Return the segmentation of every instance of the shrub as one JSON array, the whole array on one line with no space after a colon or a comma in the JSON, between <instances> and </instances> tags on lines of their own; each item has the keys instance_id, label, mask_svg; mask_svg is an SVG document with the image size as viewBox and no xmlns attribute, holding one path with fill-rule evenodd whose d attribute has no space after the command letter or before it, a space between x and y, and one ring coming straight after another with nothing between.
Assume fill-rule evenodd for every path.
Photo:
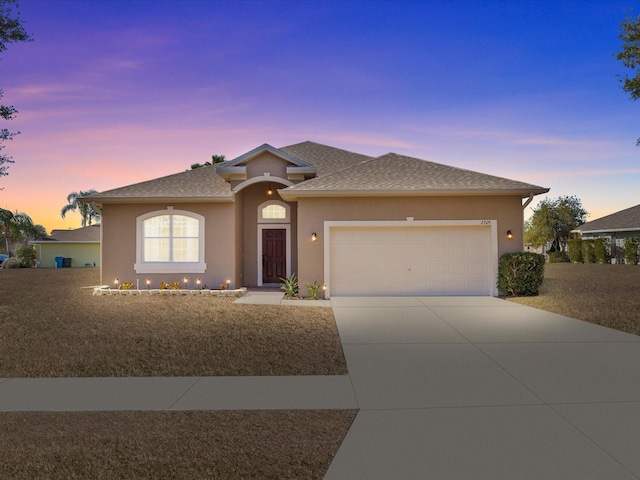
<instances>
[{"instance_id":1,"label":"shrub","mask_svg":"<svg viewBox=\"0 0 640 480\"><path fill-rule=\"evenodd\" d=\"M179 282L173 282L169 284L163 281L160 284L160 289L163 290L180 290L181 288Z\"/></svg>"},{"instance_id":2,"label":"shrub","mask_svg":"<svg viewBox=\"0 0 640 480\"><path fill-rule=\"evenodd\" d=\"M2 268L9 269L21 268L21 262L18 258L14 257L10 257L2 263Z\"/></svg>"},{"instance_id":3,"label":"shrub","mask_svg":"<svg viewBox=\"0 0 640 480\"><path fill-rule=\"evenodd\" d=\"M630 237L625 239L623 250L624 257L625 263L634 265L638 264L639 256L638 241L638 237Z\"/></svg>"},{"instance_id":4,"label":"shrub","mask_svg":"<svg viewBox=\"0 0 640 480\"><path fill-rule=\"evenodd\" d=\"M566 252L562 251L556 251L549 254L549 262L552 263L557 263L570 262L569 256Z\"/></svg>"},{"instance_id":5,"label":"shrub","mask_svg":"<svg viewBox=\"0 0 640 480\"><path fill-rule=\"evenodd\" d=\"M293 273L287 278L279 278L284 283L279 287L285 294L285 298L293 298L298 296L298 281L295 273Z\"/></svg>"},{"instance_id":6,"label":"shrub","mask_svg":"<svg viewBox=\"0 0 640 480\"><path fill-rule=\"evenodd\" d=\"M26 268L30 267L34 267L36 264L36 257L37 259L35 248L32 246L26 246L21 248L17 252L17 257L21 262L21 266Z\"/></svg>"},{"instance_id":7,"label":"shrub","mask_svg":"<svg viewBox=\"0 0 640 480\"><path fill-rule=\"evenodd\" d=\"M568 241L568 254L572 262L577 263L583 263L582 250L582 239L573 239Z\"/></svg>"},{"instance_id":8,"label":"shrub","mask_svg":"<svg viewBox=\"0 0 640 480\"><path fill-rule=\"evenodd\" d=\"M130 281L125 281L119 286L119 290L131 290L133 287L133 283Z\"/></svg>"},{"instance_id":9,"label":"shrub","mask_svg":"<svg viewBox=\"0 0 640 480\"><path fill-rule=\"evenodd\" d=\"M538 294L539 288L543 281L544 275L545 258L543 255L527 252L517 252L515 253L507 253L501 256L498 268L498 280L497 285L500 293L509 296L533 296Z\"/></svg>"},{"instance_id":10,"label":"shrub","mask_svg":"<svg viewBox=\"0 0 640 480\"><path fill-rule=\"evenodd\" d=\"M611 257L609 253L604 238L598 238L594 240L594 250L595 262L603 264L610 262Z\"/></svg>"},{"instance_id":11,"label":"shrub","mask_svg":"<svg viewBox=\"0 0 640 480\"><path fill-rule=\"evenodd\" d=\"M581 246L582 244L582 255L584 263L596 263L596 258L595 254L594 241L591 239L582 239Z\"/></svg>"},{"instance_id":12,"label":"shrub","mask_svg":"<svg viewBox=\"0 0 640 480\"><path fill-rule=\"evenodd\" d=\"M321 287L316 280L312 283L308 283L307 282L306 287L312 300L317 300L319 296L320 289Z\"/></svg>"}]
</instances>

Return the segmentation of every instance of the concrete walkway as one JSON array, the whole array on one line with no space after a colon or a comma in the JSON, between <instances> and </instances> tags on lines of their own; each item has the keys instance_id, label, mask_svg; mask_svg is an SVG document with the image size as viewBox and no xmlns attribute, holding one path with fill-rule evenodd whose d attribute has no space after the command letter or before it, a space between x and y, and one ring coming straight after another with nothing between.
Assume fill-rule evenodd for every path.
<instances>
[{"instance_id":1,"label":"concrete walkway","mask_svg":"<svg viewBox=\"0 0 640 480\"><path fill-rule=\"evenodd\" d=\"M327 479L640 479L640 337L488 297L404 297L400 298L337 298L331 299L350 375L302 377L233 377L0 379L0 411L71 410L315 409L359 408L357 416L327 473ZM271 293L262 303L282 304L281 295Z\"/></svg>"}]
</instances>

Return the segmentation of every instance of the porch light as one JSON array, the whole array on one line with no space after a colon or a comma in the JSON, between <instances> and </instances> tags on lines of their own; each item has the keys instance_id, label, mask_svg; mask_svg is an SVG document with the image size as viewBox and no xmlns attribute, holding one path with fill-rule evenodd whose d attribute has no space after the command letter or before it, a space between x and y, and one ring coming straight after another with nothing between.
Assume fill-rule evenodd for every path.
<instances>
[{"instance_id":1,"label":"porch light","mask_svg":"<svg viewBox=\"0 0 640 480\"><path fill-rule=\"evenodd\" d=\"M513 239L513 234L511 230L508 230L507 233L507 238L509 239Z\"/></svg>"},{"instance_id":2,"label":"porch light","mask_svg":"<svg viewBox=\"0 0 640 480\"><path fill-rule=\"evenodd\" d=\"M317 235L315 232L311 234L311 240L315 242L316 240L317 242Z\"/></svg>"},{"instance_id":3,"label":"porch light","mask_svg":"<svg viewBox=\"0 0 640 480\"><path fill-rule=\"evenodd\" d=\"M270 184L269 183L266 193L268 196L272 196L273 194L274 193L272 188Z\"/></svg>"}]
</instances>

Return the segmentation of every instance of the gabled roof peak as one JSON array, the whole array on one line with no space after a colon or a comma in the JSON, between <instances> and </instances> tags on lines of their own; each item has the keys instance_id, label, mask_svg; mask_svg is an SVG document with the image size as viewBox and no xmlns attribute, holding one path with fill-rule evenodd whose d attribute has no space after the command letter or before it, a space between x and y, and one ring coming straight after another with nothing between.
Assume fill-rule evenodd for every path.
<instances>
[{"instance_id":1,"label":"gabled roof peak","mask_svg":"<svg viewBox=\"0 0 640 480\"><path fill-rule=\"evenodd\" d=\"M225 162L216 168L223 171L225 168L243 165L260 155L266 152L268 152L287 161L295 166L304 167L308 167L312 165L282 150L276 148L266 143L256 148L228 162Z\"/></svg>"}]
</instances>

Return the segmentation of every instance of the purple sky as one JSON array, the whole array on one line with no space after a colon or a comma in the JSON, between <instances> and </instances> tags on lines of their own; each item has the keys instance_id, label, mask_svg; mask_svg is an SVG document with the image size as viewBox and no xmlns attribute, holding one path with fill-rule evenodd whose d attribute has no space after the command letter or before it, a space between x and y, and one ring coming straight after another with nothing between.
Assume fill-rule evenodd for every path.
<instances>
[{"instance_id":1,"label":"purple sky","mask_svg":"<svg viewBox=\"0 0 640 480\"><path fill-rule=\"evenodd\" d=\"M63 221L59 214L69 192L90 189L105 190L178 172L220 153L230 159L266 142L276 147L309 140L371 155L394 152L550 187L549 196L577 195L593 219L640 203L640 148L634 146L640 134L640 106L621 90L616 74L626 73L613 55L620 49L619 25L637 1L304 1L74 1L20 0L21 18L35 42L10 45L0 60L0 88L4 90L3 102L19 109L18 118L1 126L22 132L4 149L16 162L0 180L0 207L27 213L47 229L80 227L80 215L71 213Z\"/></svg>"}]
</instances>

